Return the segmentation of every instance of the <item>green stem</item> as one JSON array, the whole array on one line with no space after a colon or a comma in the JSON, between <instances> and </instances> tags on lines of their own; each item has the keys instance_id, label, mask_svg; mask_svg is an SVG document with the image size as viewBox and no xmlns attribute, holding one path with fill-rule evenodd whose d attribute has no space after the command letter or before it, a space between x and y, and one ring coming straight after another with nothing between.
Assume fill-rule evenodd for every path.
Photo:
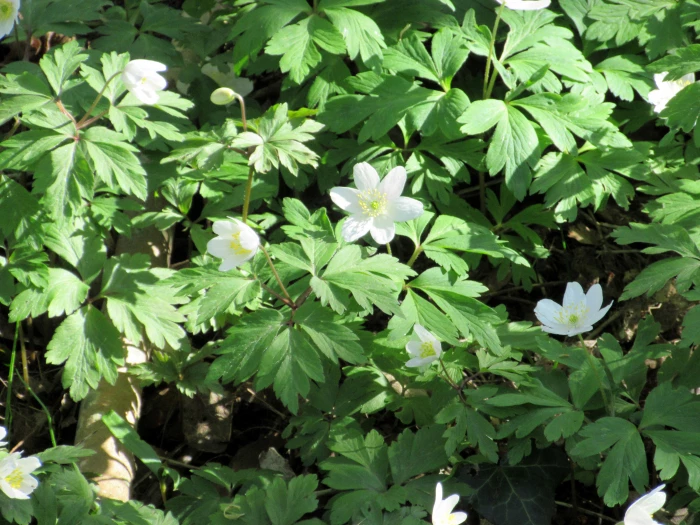
<instances>
[{"instance_id":1,"label":"green stem","mask_svg":"<svg viewBox=\"0 0 700 525\"><path fill-rule=\"evenodd\" d=\"M57 442L55 436L53 428L53 422L52 417L49 410L41 400L34 392L29 383L24 381L21 376L18 376L23 383L27 391L28 391L41 407L45 414L47 419L48 426L51 442L53 447L57 447Z\"/></svg>"},{"instance_id":2,"label":"green stem","mask_svg":"<svg viewBox=\"0 0 700 525\"><path fill-rule=\"evenodd\" d=\"M263 252L266 257L273 274L277 281L284 295L291 304L295 304L283 283L269 254L264 246L260 245L260 248Z\"/></svg>"},{"instance_id":3,"label":"green stem","mask_svg":"<svg viewBox=\"0 0 700 525\"><path fill-rule=\"evenodd\" d=\"M242 221L247 224L247 220L248 216L250 200L251 199L253 178L254 174L254 169L252 165L249 170L244 200L242 214Z\"/></svg>"},{"instance_id":4,"label":"green stem","mask_svg":"<svg viewBox=\"0 0 700 525\"><path fill-rule=\"evenodd\" d=\"M410 268L415 262L419 256L423 251L423 247L421 245L417 245L413 253L407 263L407 264Z\"/></svg>"},{"instance_id":5,"label":"green stem","mask_svg":"<svg viewBox=\"0 0 700 525\"><path fill-rule=\"evenodd\" d=\"M491 93L489 87L489 78L491 71L491 64L495 50L495 46L496 36L502 13L505 7L505 0L500 6L496 13L496 17L492 31L491 41L489 47L489 53L487 59L483 87L483 99L488 99ZM494 75L495 77L495 70Z\"/></svg>"},{"instance_id":6,"label":"green stem","mask_svg":"<svg viewBox=\"0 0 700 525\"><path fill-rule=\"evenodd\" d=\"M83 117L77 122L76 127L80 128L83 123L84 123L95 108L102 97L106 88L111 82L115 78L123 72L119 71L111 76L105 83L105 84L100 91L90 107Z\"/></svg>"},{"instance_id":7,"label":"green stem","mask_svg":"<svg viewBox=\"0 0 700 525\"><path fill-rule=\"evenodd\" d=\"M5 414L5 419L4 423L9 435L11 429L12 419L11 405L13 388L14 372L16 357L16 352L17 342L19 338L19 321L16 325L15 335L10 359L10 365L7 383L7 390Z\"/></svg>"},{"instance_id":8,"label":"green stem","mask_svg":"<svg viewBox=\"0 0 700 525\"><path fill-rule=\"evenodd\" d=\"M589 352L585 344L585 342L581 334L577 334L588 360L589 364L593 371L597 381L599 385L599 389L603 398L604 403L609 414L609 415L614 416L614 407L608 397L601 378L598 372L596 364L591 352Z\"/></svg>"},{"instance_id":9,"label":"green stem","mask_svg":"<svg viewBox=\"0 0 700 525\"><path fill-rule=\"evenodd\" d=\"M389 255L393 255L392 254L390 243L387 243L386 246L387 252Z\"/></svg>"}]
</instances>

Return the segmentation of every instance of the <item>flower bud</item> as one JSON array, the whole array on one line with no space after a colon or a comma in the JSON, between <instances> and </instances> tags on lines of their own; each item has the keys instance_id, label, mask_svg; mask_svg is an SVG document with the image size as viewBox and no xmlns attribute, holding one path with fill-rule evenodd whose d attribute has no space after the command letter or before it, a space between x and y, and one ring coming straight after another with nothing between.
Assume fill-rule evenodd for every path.
<instances>
[{"instance_id":1,"label":"flower bud","mask_svg":"<svg viewBox=\"0 0 700 525\"><path fill-rule=\"evenodd\" d=\"M210 99L213 104L218 105L227 105L233 102L236 98L236 94L231 88L221 87L212 92Z\"/></svg>"}]
</instances>

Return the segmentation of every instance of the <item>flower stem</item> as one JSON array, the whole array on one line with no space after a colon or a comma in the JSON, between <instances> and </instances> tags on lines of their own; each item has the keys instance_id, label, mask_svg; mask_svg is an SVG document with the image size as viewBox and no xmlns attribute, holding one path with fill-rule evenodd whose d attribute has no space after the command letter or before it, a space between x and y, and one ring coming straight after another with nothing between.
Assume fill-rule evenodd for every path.
<instances>
[{"instance_id":1,"label":"flower stem","mask_svg":"<svg viewBox=\"0 0 700 525\"><path fill-rule=\"evenodd\" d=\"M100 91L90 107L83 117L77 122L76 127L81 128L81 127L95 108L102 97L106 88L111 82L115 78L123 72L119 71L111 76L105 83L105 84Z\"/></svg>"},{"instance_id":2,"label":"flower stem","mask_svg":"<svg viewBox=\"0 0 700 525\"><path fill-rule=\"evenodd\" d=\"M26 347L24 341L24 336L22 326L20 322L19 327L19 338L21 353L21 358L23 375L25 384L29 384L29 378L28 363L27 352Z\"/></svg>"},{"instance_id":3,"label":"flower stem","mask_svg":"<svg viewBox=\"0 0 700 525\"><path fill-rule=\"evenodd\" d=\"M584 351L587 357L589 365L592 369L597 381L599 385L599 389L601 393L603 400L609 415L614 416L615 411L614 406L614 400L609 400L601 378L598 372L595 361L592 355L588 350L586 346L585 342L581 334L579 332L578 337L581 342Z\"/></svg>"},{"instance_id":4,"label":"flower stem","mask_svg":"<svg viewBox=\"0 0 700 525\"><path fill-rule=\"evenodd\" d=\"M235 97L236 97L239 102L241 109L241 116L243 131L247 131L247 127L246 108L244 99L241 95L236 92L234 92Z\"/></svg>"},{"instance_id":5,"label":"flower stem","mask_svg":"<svg viewBox=\"0 0 700 525\"><path fill-rule=\"evenodd\" d=\"M251 199L253 178L254 174L254 169L252 165L249 170L244 200L242 214L242 220L246 225L248 216L250 200Z\"/></svg>"},{"instance_id":6,"label":"flower stem","mask_svg":"<svg viewBox=\"0 0 700 525\"><path fill-rule=\"evenodd\" d=\"M19 322L17 322L11 355L7 383L7 390L4 425L6 428L9 435L11 430L12 418L11 406L13 389L14 373L17 342L19 338Z\"/></svg>"},{"instance_id":7,"label":"flower stem","mask_svg":"<svg viewBox=\"0 0 700 525\"><path fill-rule=\"evenodd\" d=\"M387 243L386 246L387 252L389 255L393 255L392 254L390 243Z\"/></svg>"},{"instance_id":8,"label":"flower stem","mask_svg":"<svg viewBox=\"0 0 700 525\"><path fill-rule=\"evenodd\" d=\"M460 387L454 382L452 380L449 376L445 365L442 359L440 358L438 359L441 365L444 375L445 380L450 384L450 386L456 390L460 390Z\"/></svg>"},{"instance_id":9,"label":"flower stem","mask_svg":"<svg viewBox=\"0 0 700 525\"><path fill-rule=\"evenodd\" d=\"M415 249L409 260L408 260L407 264L410 268L414 264L418 257L423 251L423 247L421 245L417 245Z\"/></svg>"},{"instance_id":10,"label":"flower stem","mask_svg":"<svg viewBox=\"0 0 700 525\"><path fill-rule=\"evenodd\" d=\"M491 65L495 51L495 44L496 36L500 21L502 12L505 7L505 0L500 6L496 13L496 17L492 31L491 41L489 47L489 53L487 57L483 88L482 98L486 99L490 97L492 86L489 81L491 70ZM496 73L494 67L494 78Z\"/></svg>"},{"instance_id":11,"label":"flower stem","mask_svg":"<svg viewBox=\"0 0 700 525\"><path fill-rule=\"evenodd\" d=\"M53 428L53 420L50 412L46 406L36 394L31 387L28 382L24 381L21 376L17 376L23 383L27 391L28 391L41 407L46 416L50 438L53 447L57 447L57 442L55 436Z\"/></svg>"},{"instance_id":12,"label":"flower stem","mask_svg":"<svg viewBox=\"0 0 700 525\"><path fill-rule=\"evenodd\" d=\"M261 243L260 247L267 259L269 265L284 295L291 304L295 304L283 283L269 254L265 248Z\"/></svg>"}]
</instances>

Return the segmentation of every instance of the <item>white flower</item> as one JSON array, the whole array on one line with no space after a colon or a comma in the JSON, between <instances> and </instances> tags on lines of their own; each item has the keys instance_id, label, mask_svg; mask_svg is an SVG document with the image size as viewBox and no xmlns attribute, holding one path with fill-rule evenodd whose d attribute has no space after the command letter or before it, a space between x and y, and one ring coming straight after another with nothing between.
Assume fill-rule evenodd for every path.
<instances>
[{"instance_id":1,"label":"white flower","mask_svg":"<svg viewBox=\"0 0 700 525\"><path fill-rule=\"evenodd\" d=\"M604 317L612 305L612 301L608 306L601 308L603 301L602 287L598 284L591 286L585 295L582 288L577 282L569 282L564 295L562 306L549 299L543 299L538 302L534 311L538 319L542 324L542 330L549 333L571 336L592 330L592 325Z\"/></svg>"},{"instance_id":2,"label":"white flower","mask_svg":"<svg viewBox=\"0 0 700 525\"><path fill-rule=\"evenodd\" d=\"M665 109L668 102L685 87L695 82L695 77L694 73L690 73L683 76L680 79L671 81L663 81L668 73L664 72L653 76L658 89L650 91L648 95L648 101L654 105L654 112L659 113Z\"/></svg>"},{"instance_id":3,"label":"white flower","mask_svg":"<svg viewBox=\"0 0 700 525\"><path fill-rule=\"evenodd\" d=\"M456 493L443 500L442 501L443 489L441 483L437 482L436 489L435 502L433 507L432 516L432 525L458 525L467 520L467 513L462 512L450 513L452 511L459 501L459 497Z\"/></svg>"},{"instance_id":4,"label":"white flower","mask_svg":"<svg viewBox=\"0 0 700 525\"><path fill-rule=\"evenodd\" d=\"M551 4L551 0L496 0L499 4L503 4L505 2L506 7L512 10L539 10L547 8Z\"/></svg>"},{"instance_id":5,"label":"white flower","mask_svg":"<svg viewBox=\"0 0 700 525\"><path fill-rule=\"evenodd\" d=\"M10 34L18 17L20 6L20 0L0 0L0 40L9 34Z\"/></svg>"},{"instance_id":6,"label":"white flower","mask_svg":"<svg viewBox=\"0 0 700 525\"><path fill-rule=\"evenodd\" d=\"M230 221L218 221L213 223L213 231L218 235L207 243L207 251L214 256L224 259L219 267L219 271L227 271L242 264L253 257L257 251L260 244L260 239L253 229L238 219L230 218Z\"/></svg>"},{"instance_id":7,"label":"white flower","mask_svg":"<svg viewBox=\"0 0 700 525\"><path fill-rule=\"evenodd\" d=\"M0 488L9 498L18 499L29 499L29 496L38 485L38 480L30 475L35 470L41 466L40 460L33 456L26 458L21 458L20 453L13 453L0 460Z\"/></svg>"},{"instance_id":8,"label":"white flower","mask_svg":"<svg viewBox=\"0 0 700 525\"><path fill-rule=\"evenodd\" d=\"M410 341L406 344L406 350L412 358L407 361L406 367L423 367L439 359L442 352L441 343L434 335L419 324L414 324L414 339Z\"/></svg>"},{"instance_id":9,"label":"white flower","mask_svg":"<svg viewBox=\"0 0 700 525\"><path fill-rule=\"evenodd\" d=\"M666 494L662 491L665 487L664 483L646 494L642 496L630 505L625 514L624 519L624 525L662 525L653 519L652 515L663 507L666 500Z\"/></svg>"},{"instance_id":10,"label":"white flower","mask_svg":"<svg viewBox=\"0 0 700 525\"><path fill-rule=\"evenodd\" d=\"M234 90L225 87L221 87L213 91L210 97L211 102L216 105L228 105L236 100L236 94Z\"/></svg>"},{"instance_id":11,"label":"white flower","mask_svg":"<svg viewBox=\"0 0 700 525\"><path fill-rule=\"evenodd\" d=\"M369 164L364 162L354 165L353 174L357 189L345 187L334 187L329 194L335 204L352 215L343 223L342 234L346 242L353 242L369 232L377 244L387 244L395 237L395 222L409 221L423 214L423 204L415 199L401 196L406 180L406 172L404 167L394 167L381 182L375 169Z\"/></svg>"},{"instance_id":12,"label":"white flower","mask_svg":"<svg viewBox=\"0 0 700 525\"><path fill-rule=\"evenodd\" d=\"M164 90L167 85L166 79L157 73L167 71L167 68L164 64L151 60L137 59L129 62L122 73L121 78L127 88L138 100L147 105L152 105L157 103L159 99L158 91Z\"/></svg>"},{"instance_id":13,"label":"white flower","mask_svg":"<svg viewBox=\"0 0 700 525\"><path fill-rule=\"evenodd\" d=\"M8 442L2 440L7 436L7 431L5 427L4 426L0 426L0 447L4 447L7 443Z\"/></svg>"}]
</instances>

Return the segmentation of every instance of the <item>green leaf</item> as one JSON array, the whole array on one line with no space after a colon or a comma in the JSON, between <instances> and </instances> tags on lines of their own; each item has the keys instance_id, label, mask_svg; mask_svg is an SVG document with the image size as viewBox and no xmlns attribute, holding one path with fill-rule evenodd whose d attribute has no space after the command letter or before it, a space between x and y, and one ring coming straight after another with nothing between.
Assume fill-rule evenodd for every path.
<instances>
[{"instance_id":1,"label":"green leaf","mask_svg":"<svg viewBox=\"0 0 700 525\"><path fill-rule=\"evenodd\" d=\"M385 254L378 254L370 258L362 258L362 249L354 244L341 248L330 261L321 278L314 277L311 281L312 289L324 305L330 305L337 313L343 313L347 307L346 293L350 292L359 305L366 310L372 310L375 305L386 313L392 313L398 310L398 295L400 291L399 283L414 272L393 257Z\"/></svg>"},{"instance_id":2,"label":"green leaf","mask_svg":"<svg viewBox=\"0 0 700 525\"><path fill-rule=\"evenodd\" d=\"M667 72L668 76L664 79L668 81L680 79L683 75L700 71L700 44L690 44L674 49L672 53L648 65L646 69L654 73L660 73Z\"/></svg>"},{"instance_id":3,"label":"green leaf","mask_svg":"<svg viewBox=\"0 0 700 525\"><path fill-rule=\"evenodd\" d=\"M486 100L472 103L457 121L464 124L461 129L464 133L474 135L482 133L496 125L495 131L489 142L489 146L486 161L490 174L495 175L505 168L506 183L509 188L520 201L524 198L531 181L531 168L536 164L540 154L537 135L533 126L517 109L498 100Z\"/></svg>"},{"instance_id":4,"label":"green leaf","mask_svg":"<svg viewBox=\"0 0 700 525\"><path fill-rule=\"evenodd\" d=\"M262 356L256 382L256 388L264 388L272 384L276 394L280 399L293 413L297 413L299 405L298 396L306 397L309 393L310 385L309 379L320 382L324 380L323 368L318 353L305 334L293 328L284 328L273 340Z\"/></svg>"},{"instance_id":5,"label":"green leaf","mask_svg":"<svg viewBox=\"0 0 700 525\"><path fill-rule=\"evenodd\" d=\"M102 127L91 127L82 134L82 139L80 143L83 147L85 156L89 161L98 178L112 189L120 189L145 201L147 194L146 173L135 154L139 150L124 141L124 136L120 134Z\"/></svg>"},{"instance_id":6,"label":"green leaf","mask_svg":"<svg viewBox=\"0 0 700 525\"><path fill-rule=\"evenodd\" d=\"M335 363L340 359L349 363L358 364L365 361L364 353L359 337L350 325L341 324L340 320L325 308L321 307L319 303L307 302L295 312L295 321L308 336L314 344L324 355Z\"/></svg>"},{"instance_id":7,"label":"green leaf","mask_svg":"<svg viewBox=\"0 0 700 525\"><path fill-rule=\"evenodd\" d=\"M415 434L407 429L398 436L397 441L389 447L388 457L394 484L404 484L413 477L439 470L448 462L442 436L444 430L441 426L433 425L419 429Z\"/></svg>"},{"instance_id":8,"label":"green leaf","mask_svg":"<svg viewBox=\"0 0 700 525\"><path fill-rule=\"evenodd\" d=\"M292 478L288 484L278 477L266 488L265 509L270 520L273 525L292 525L306 514L314 511L318 507L318 502L314 492L319 484L315 475L303 475Z\"/></svg>"},{"instance_id":9,"label":"green leaf","mask_svg":"<svg viewBox=\"0 0 700 525\"><path fill-rule=\"evenodd\" d=\"M382 51L386 46L382 32L375 22L368 16L358 11L340 6L333 0L322 1L318 9L322 9L344 39L350 59L354 60L359 56L366 66L376 70L382 62Z\"/></svg>"},{"instance_id":10,"label":"green leaf","mask_svg":"<svg viewBox=\"0 0 700 525\"><path fill-rule=\"evenodd\" d=\"M330 22L316 15L312 15L296 24L287 26L282 29L273 36L266 46L266 53L270 55L282 55L280 62L280 68L283 73L289 72L292 80L297 83L302 83L309 74L311 70L321 62L322 56L318 47L332 54L342 54L345 50L345 45L342 36Z\"/></svg>"},{"instance_id":11,"label":"green leaf","mask_svg":"<svg viewBox=\"0 0 700 525\"><path fill-rule=\"evenodd\" d=\"M81 217L75 217L59 221L54 221L49 224L44 225L44 244L65 261L78 270L84 282L89 283L95 279L101 270L106 259L107 249L100 234L94 226Z\"/></svg>"},{"instance_id":12,"label":"green leaf","mask_svg":"<svg viewBox=\"0 0 700 525\"><path fill-rule=\"evenodd\" d=\"M598 495L602 496L606 505L613 506L626 502L629 494L629 481L631 481L637 491L643 493L649 480L646 464L646 456L643 442L636 426L627 420L616 417L604 417L591 424L587 425L579 434L584 438L571 450L571 454L583 458L599 454L605 451L609 450L597 476Z\"/></svg>"},{"instance_id":13,"label":"green leaf","mask_svg":"<svg viewBox=\"0 0 700 525\"><path fill-rule=\"evenodd\" d=\"M59 268L49 268L48 279L48 286L43 290L28 288L17 295L12 302L9 318L11 322L21 321L29 316L37 317L47 311L50 318L66 314L71 314L80 307L88 295L89 287L69 271Z\"/></svg>"},{"instance_id":14,"label":"green leaf","mask_svg":"<svg viewBox=\"0 0 700 525\"><path fill-rule=\"evenodd\" d=\"M126 421L116 411L112 410L102 416L102 421L107 427L114 437L130 452L140 459L149 470L158 477L159 472L163 465L158 455L153 448L139 437L133 426Z\"/></svg>"},{"instance_id":15,"label":"green leaf","mask_svg":"<svg viewBox=\"0 0 700 525\"><path fill-rule=\"evenodd\" d=\"M59 47L54 48L47 54L42 57L39 63L45 75L55 94L60 97L64 89L64 85L73 74L80 64L88 58L88 55L80 52L80 46L76 40L72 40L67 43Z\"/></svg>"},{"instance_id":16,"label":"green leaf","mask_svg":"<svg viewBox=\"0 0 700 525\"><path fill-rule=\"evenodd\" d=\"M559 448L551 447L544 450L538 450L517 465L481 465L476 473L471 473L468 468L461 468L457 477L476 490L471 499L474 506L480 515L497 525L507 525L515 522L526 525L550 525L555 511L555 490L569 472L569 468L566 456Z\"/></svg>"},{"instance_id":17,"label":"green leaf","mask_svg":"<svg viewBox=\"0 0 700 525\"><path fill-rule=\"evenodd\" d=\"M692 131L695 127L700 116L700 103L697 102L700 95L700 89L697 83L691 83L674 96L669 102L666 108L660 113L660 117L667 118L667 125L672 128L680 128L687 132Z\"/></svg>"},{"instance_id":18,"label":"green leaf","mask_svg":"<svg viewBox=\"0 0 700 525\"><path fill-rule=\"evenodd\" d=\"M616 55L602 61L595 66L595 70L601 72L605 77L609 91L624 101L632 101L634 97L635 90L642 98L646 99L653 85L651 77L646 71L644 67L644 59L635 55Z\"/></svg>"},{"instance_id":19,"label":"green leaf","mask_svg":"<svg viewBox=\"0 0 700 525\"><path fill-rule=\"evenodd\" d=\"M38 453L37 456L44 464L48 462L66 465L69 465L84 457L88 457L95 454L95 451L89 449L85 449L80 446L74 446L59 445L59 446L50 448Z\"/></svg>"},{"instance_id":20,"label":"green leaf","mask_svg":"<svg viewBox=\"0 0 700 525\"><path fill-rule=\"evenodd\" d=\"M700 399L689 391L682 389L674 389L670 383L666 382L659 385L650 392L645 402L641 421L639 425L640 430L657 426L674 428L681 431L700 432Z\"/></svg>"},{"instance_id":21,"label":"green leaf","mask_svg":"<svg viewBox=\"0 0 700 525\"><path fill-rule=\"evenodd\" d=\"M117 366L123 362L124 352L120 335L110 321L99 310L88 304L66 318L57 329L47 347L46 360L49 364L61 365L65 363L62 378L63 388L70 388L70 395L76 401L84 398L90 388L95 389L102 378L113 384L117 376Z\"/></svg>"},{"instance_id":22,"label":"green leaf","mask_svg":"<svg viewBox=\"0 0 700 525\"><path fill-rule=\"evenodd\" d=\"M143 254L133 255L124 254L109 259L105 265L101 295L107 298L107 311L114 325L134 344L142 341L144 333L155 346L162 349L167 344L174 349L179 348L185 332L179 324L185 321L184 316L176 310L175 305L184 301L177 297L177 291L164 280L173 273L165 269L149 268L149 257Z\"/></svg>"},{"instance_id":23,"label":"green leaf","mask_svg":"<svg viewBox=\"0 0 700 525\"><path fill-rule=\"evenodd\" d=\"M260 309L241 318L228 332L228 336L223 342L217 352L220 356L212 363L207 377L222 378L222 382L227 383L234 381L241 382L249 378L259 370L261 358L283 326L284 317L279 311L268 309Z\"/></svg>"},{"instance_id":24,"label":"green leaf","mask_svg":"<svg viewBox=\"0 0 700 525\"><path fill-rule=\"evenodd\" d=\"M238 134L231 142L231 147L254 148L248 163L259 173L265 173L281 165L288 169L293 175L297 175L299 170L298 164L310 165L316 168L318 155L302 143L315 139L313 133L320 131L323 126L312 120L308 119L303 120L300 125L295 126L289 117L287 104L283 103L270 108L258 121L254 123L257 133L245 132Z\"/></svg>"}]
</instances>

